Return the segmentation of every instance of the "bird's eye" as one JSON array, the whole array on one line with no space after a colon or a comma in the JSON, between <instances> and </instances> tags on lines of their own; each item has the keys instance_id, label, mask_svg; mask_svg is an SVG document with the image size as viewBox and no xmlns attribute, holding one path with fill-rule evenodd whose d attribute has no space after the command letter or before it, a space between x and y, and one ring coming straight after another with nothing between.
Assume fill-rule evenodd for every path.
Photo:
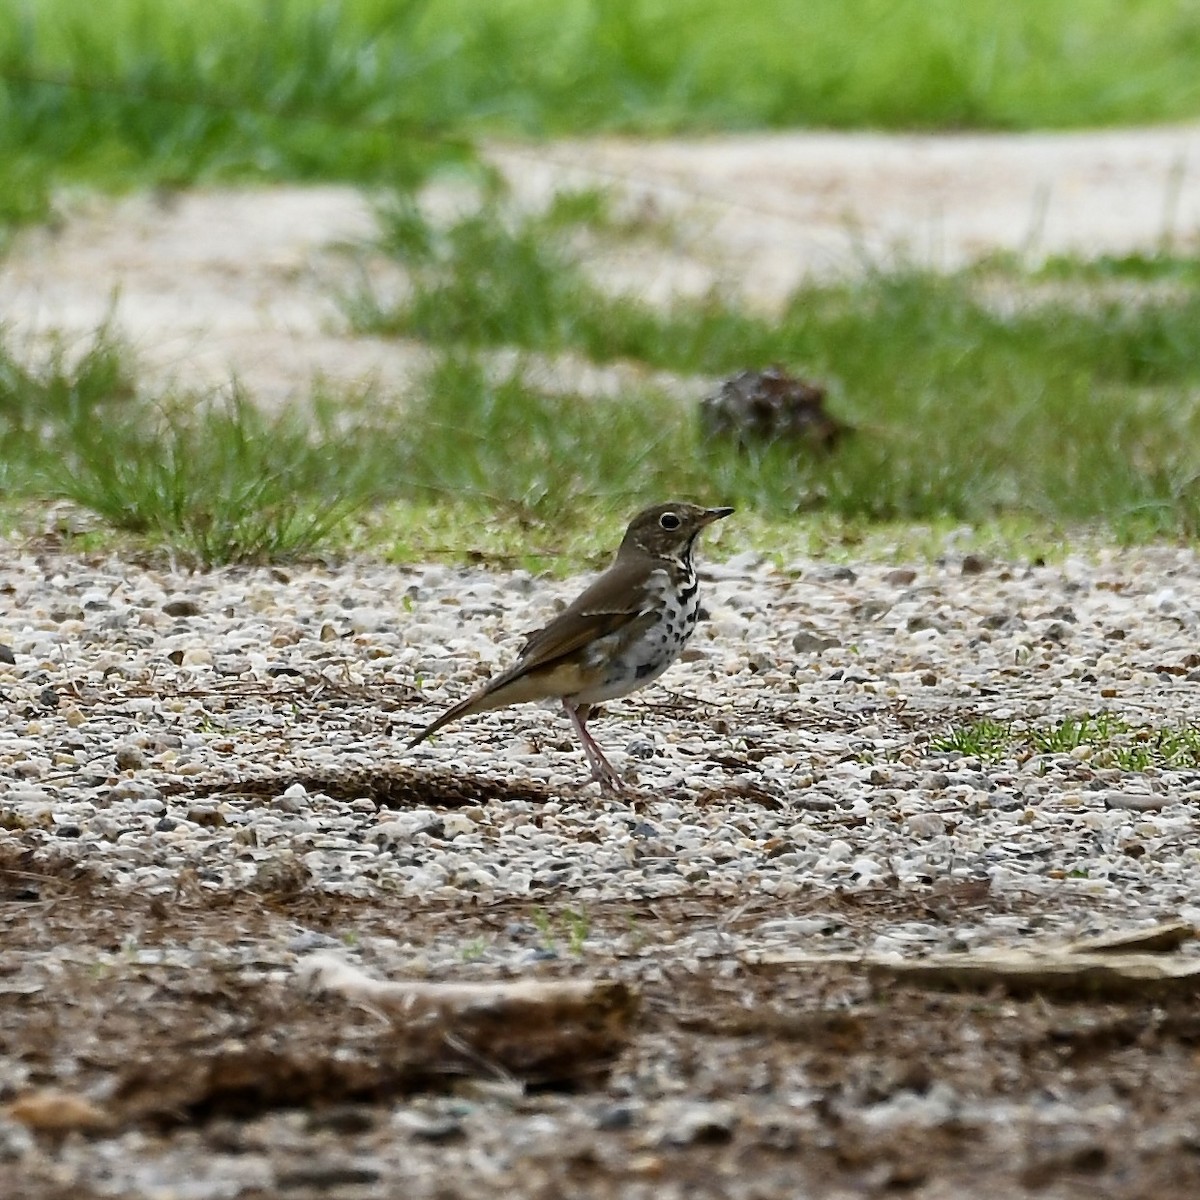
<instances>
[{"instance_id":1,"label":"bird's eye","mask_svg":"<svg viewBox=\"0 0 1200 1200\"><path fill-rule=\"evenodd\" d=\"M664 530L673 531L678 529L681 525L681 521L678 515L673 512L665 512L660 517L659 521L660 525Z\"/></svg>"}]
</instances>

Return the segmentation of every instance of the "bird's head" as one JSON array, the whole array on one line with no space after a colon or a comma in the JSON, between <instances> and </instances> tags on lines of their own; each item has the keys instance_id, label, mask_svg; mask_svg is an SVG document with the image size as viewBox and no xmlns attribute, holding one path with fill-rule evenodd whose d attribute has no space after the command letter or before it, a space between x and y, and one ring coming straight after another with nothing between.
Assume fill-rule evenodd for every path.
<instances>
[{"instance_id":1,"label":"bird's head","mask_svg":"<svg viewBox=\"0 0 1200 1200\"><path fill-rule=\"evenodd\" d=\"M707 526L731 514L734 510L730 507L705 508L686 502L670 502L649 507L641 512L630 522L619 552L639 551L657 557L678 559L686 557L699 533Z\"/></svg>"}]
</instances>

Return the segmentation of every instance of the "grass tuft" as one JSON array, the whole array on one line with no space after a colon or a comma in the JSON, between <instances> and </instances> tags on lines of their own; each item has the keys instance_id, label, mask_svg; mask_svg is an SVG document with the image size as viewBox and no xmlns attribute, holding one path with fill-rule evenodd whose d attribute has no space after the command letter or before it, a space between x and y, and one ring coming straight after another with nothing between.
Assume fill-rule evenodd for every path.
<instances>
[{"instance_id":1,"label":"grass tuft","mask_svg":"<svg viewBox=\"0 0 1200 1200\"><path fill-rule=\"evenodd\" d=\"M1114 768L1133 773L1155 768L1180 770L1200 768L1200 727L1184 724L1177 726L1132 725L1116 714L1108 711L1063 718L1047 725L1024 726L1012 721L996 721L987 717L952 729L930 742L930 749L938 753L961 753L988 762L1039 755L1070 754L1084 750L1089 763L1099 768Z\"/></svg>"},{"instance_id":2,"label":"grass tuft","mask_svg":"<svg viewBox=\"0 0 1200 1200\"><path fill-rule=\"evenodd\" d=\"M58 467L65 446L85 440L102 430L112 414L118 414L135 405L134 369L129 357L107 330L100 330L79 355L69 356L61 345L53 348L46 362L37 369L20 360L0 339L0 436L5 450L0 459L0 492L8 495L29 494L44 485L47 475Z\"/></svg>"},{"instance_id":3,"label":"grass tuft","mask_svg":"<svg viewBox=\"0 0 1200 1200\"><path fill-rule=\"evenodd\" d=\"M61 495L94 512L119 529L147 535L201 566L295 558L322 544L362 500L310 428L293 411L269 418L237 392L223 405L176 406L159 415L142 406L118 419L95 423L91 437L75 437L52 483Z\"/></svg>"},{"instance_id":4,"label":"grass tuft","mask_svg":"<svg viewBox=\"0 0 1200 1200\"><path fill-rule=\"evenodd\" d=\"M30 369L0 345L0 434L7 450L0 464L0 489L10 502L36 496L65 498L101 516L111 527L141 535L202 566L295 557L326 543L352 512L375 496L395 460L390 443L362 420L350 434L338 425L354 407L353 398L267 415L235 389L224 404L193 396L155 405L138 394L133 384L136 368L127 350L103 330L86 350L72 361L59 349L41 370Z\"/></svg>"}]
</instances>

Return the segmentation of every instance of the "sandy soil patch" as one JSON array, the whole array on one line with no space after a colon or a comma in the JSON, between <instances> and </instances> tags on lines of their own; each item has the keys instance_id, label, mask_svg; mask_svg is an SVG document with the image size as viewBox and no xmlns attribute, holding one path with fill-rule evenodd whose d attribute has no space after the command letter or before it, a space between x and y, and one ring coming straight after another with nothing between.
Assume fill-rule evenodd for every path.
<instances>
[{"instance_id":1,"label":"sandy soil patch","mask_svg":"<svg viewBox=\"0 0 1200 1200\"><path fill-rule=\"evenodd\" d=\"M1163 245L1194 246L1200 233L1200 125L1090 133L926 137L883 135L784 134L657 142L611 140L489 148L523 203L539 203L556 189L600 185L671 219L677 239L652 253L643 245L598 264L604 281L657 300L721 285L769 308L807 275L853 270L897 255L950 268L997 249L1035 257L1062 252L1123 254ZM355 189L278 187L73 203L60 226L25 233L0 268L0 318L35 352L41 336L53 332L78 340L107 320L142 353L153 383L205 388L235 375L267 402L306 393L316 376L351 385L371 378L399 392L426 358L417 344L349 336L337 296L361 271L381 268L363 248L375 228L369 199ZM590 390L619 390L630 374L567 363L564 373Z\"/></svg>"}]
</instances>

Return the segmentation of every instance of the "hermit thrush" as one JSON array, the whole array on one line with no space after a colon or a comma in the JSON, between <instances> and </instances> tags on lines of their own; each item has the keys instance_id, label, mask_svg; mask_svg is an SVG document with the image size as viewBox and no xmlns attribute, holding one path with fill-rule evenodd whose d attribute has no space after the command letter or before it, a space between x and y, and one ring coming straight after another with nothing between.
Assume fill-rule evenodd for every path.
<instances>
[{"instance_id":1,"label":"hermit thrush","mask_svg":"<svg viewBox=\"0 0 1200 1200\"><path fill-rule=\"evenodd\" d=\"M734 511L728 507L706 509L681 501L646 508L631 521L612 565L547 626L529 635L514 664L433 721L409 745L414 746L454 719L500 707L551 698L560 699L579 736L593 776L604 790L620 790L621 780L585 727L592 706L627 694L652 682L675 661L696 626L699 613L698 582L692 560L693 546L700 530Z\"/></svg>"}]
</instances>

